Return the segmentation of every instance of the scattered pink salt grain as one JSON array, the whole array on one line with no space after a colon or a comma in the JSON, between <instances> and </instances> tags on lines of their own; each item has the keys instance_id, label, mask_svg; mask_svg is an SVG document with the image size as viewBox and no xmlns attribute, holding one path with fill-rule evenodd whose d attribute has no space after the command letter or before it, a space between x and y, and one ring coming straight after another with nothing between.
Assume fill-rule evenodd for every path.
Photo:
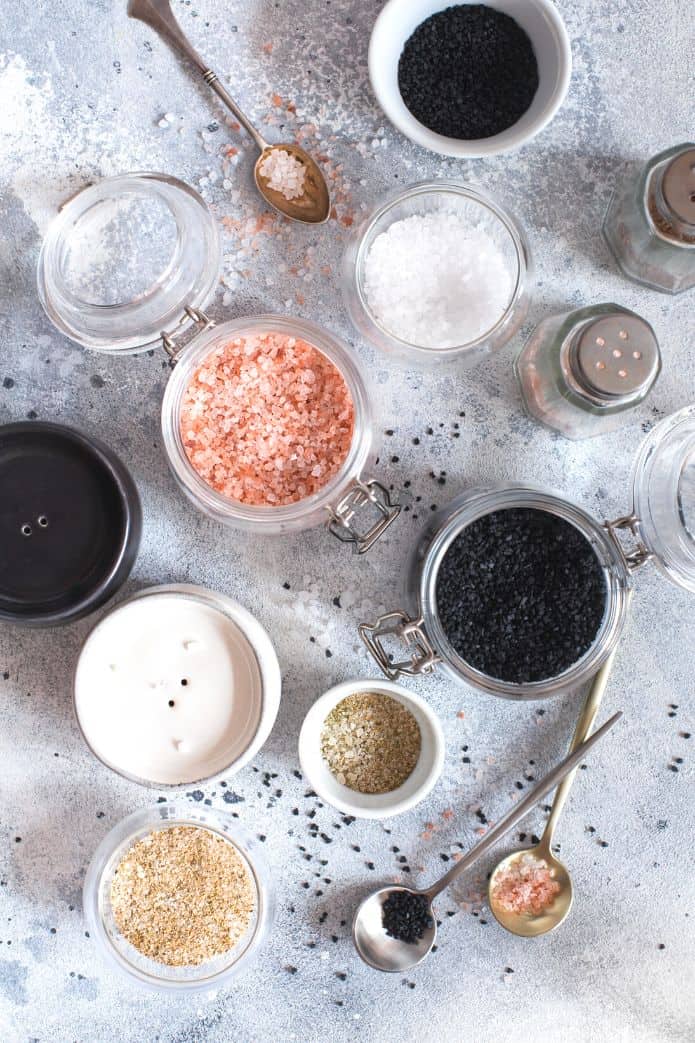
<instances>
[{"instance_id":1,"label":"scattered pink salt grain","mask_svg":"<svg viewBox=\"0 0 695 1043\"><path fill-rule=\"evenodd\" d=\"M507 911L519 914L530 913L539 914L551 905L560 887L546 861L526 853L498 871L495 875L491 898Z\"/></svg>"},{"instance_id":2,"label":"scattered pink salt grain","mask_svg":"<svg viewBox=\"0 0 695 1043\"><path fill-rule=\"evenodd\" d=\"M341 372L321 351L300 339L276 332L241 336L214 350L197 369L183 397L180 426L184 447L190 463L204 481L221 494L245 504L259 506L280 506L298 502L320 491L341 468L349 452L354 428L354 404Z\"/></svg>"}]
</instances>

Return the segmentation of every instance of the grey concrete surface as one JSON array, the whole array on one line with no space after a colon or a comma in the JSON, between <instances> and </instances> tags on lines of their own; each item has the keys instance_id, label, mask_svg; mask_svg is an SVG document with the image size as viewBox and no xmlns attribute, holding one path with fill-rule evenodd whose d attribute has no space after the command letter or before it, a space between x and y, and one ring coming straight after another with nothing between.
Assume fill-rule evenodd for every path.
<instances>
[{"instance_id":1,"label":"grey concrete surface","mask_svg":"<svg viewBox=\"0 0 695 1043\"><path fill-rule=\"evenodd\" d=\"M437 677L415 685L441 714L448 744L444 778L424 805L394 821L346 825L295 777L298 726L315 697L338 680L373 673L356 637L355 623L399 602L399 567L428 510L476 481L532 480L564 491L599 517L615 517L630 508L630 465L645 429L694 398L693 294L672 300L622 279L599 234L612 186L634 162L693 135L692 4L687 0L561 0L573 46L574 72L567 102L550 128L518 154L484 162L450 162L413 147L385 122L370 92L366 74L367 37L380 5L372 0L174 1L183 25L251 113L278 139L303 128L335 179L338 218L319 231L256 223L262 209L251 185L252 149L152 32L125 17L126 0L19 0L0 9L0 423L35 416L72 423L107 440L130 465L142 495L145 517L143 548L126 590L175 579L201 583L236 596L262 620L276 644L285 679L278 725L254 765L229 782L243 826L263 837L278 887L278 917L272 941L253 970L216 998L175 1000L142 993L102 968L82 920L80 888L93 849L114 822L159 796L111 775L85 749L71 714L71 673L91 619L63 630L27 631L0 625L0 1037L3 1042L261 1043L423 1040L526 1043L538 1037L563 1043L685 1043L695 1037L693 799L694 695L695 600L645 567L604 707L626 711L620 726L580 774L557 836L577 886L574 911L559 933L533 942L510 938L475 898L495 857L442 905L439 949L426 965L404 977L381 977L358 962L349 939L349 921L359 894L372 883L400 874L405 854L414 881L426 880L477 833L477 808L494 820L517 791L514 782L550 766L570 739L577 696L521 706L496 700ZM55 332L42 313L34 286L40 238L60 200L86 182L105 175L146 168L175 173L203 191L223 230L223 282L212 309L216 318L272 310L310 317L348 338L376 390L378 428L385 433L380 472L390 484L411 483L402 501L412 508L367 559L357 561L319 530L281 540L227 532L194 512L177 491L161 449L159 406L167 376L162 354L116 359L84 351ZM472 372L408 374L377 355L356 336L339 301L339 263L349 223L395 184L447 176L480 183L512 207L529 232L538 280L527 326L495 359ZM653 397L620 433L569 444L524 418L511 361L534 322L550 311L598 300L616 300L648 317L663 343L665 370ZM219 783L183 796L224 806ZM543 827L541 811L522 826L529 836ZM308 812L331 843L310 837Z\"/></svg>"}]
</instances>

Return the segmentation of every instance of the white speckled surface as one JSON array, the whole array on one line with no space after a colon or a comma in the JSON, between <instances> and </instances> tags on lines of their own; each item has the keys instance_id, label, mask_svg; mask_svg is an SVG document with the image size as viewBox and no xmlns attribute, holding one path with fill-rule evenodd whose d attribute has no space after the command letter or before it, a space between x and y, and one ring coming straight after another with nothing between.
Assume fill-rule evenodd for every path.
<instances>
[{"instance_id":1,"label":"white speckled surface","mask_svg":"<svg viewBox=\"0 0 695 1043\"><path fill-rule=\"evenodd\" d=\"M686 0L562 0L576 63L568 101L548 131L517 155L486 162L445 162L410 145L383 123L365 79L367 36L380 5L372 0L249 0L231 5L202 0L173 3L185 28L258 119L269 109L273 90L297 110L272 109L285 134L313 122L338 183L338 219L319 231L267 225L241 250L262 211L249 183L253 152L151 31L125 18L125 0L18 1L0 11L1 328L0 423L34 416L73 423L109 442L132 468L146 513L142 551L127 590L174 579L202 583L236 596L261 619L275 640L285 679L281 716L261 757L232 782L185 794L190 801L238 799L231 807L250 832L262 835L278 881L279 915L272 943L255 969L215 999L173 1001L138 992L103 970L82 921L80 887L92 850L120 816L157 798L96 764L81 740L71 712L71 676L79 646L94 619L57 632L0 628L0 1037L4 1043L47 1041L174 1043L440 1040L525 1043L537 1034L563 1042L684 1043L695 1037L693 800L694 711L695 601L645 567L604 709L624 708L625 718L579 776L557 837L576 884L575 909L561 932L532 943L508 937L479 907L465 911L465 891L479 887L495 858L487 859L471 886L441 900L442 927L438 953L408 978L379 976L357 962L346 923L363 889L398 873L404 853L414 881L429 879L457 847L474 841L478 807L492 820L504 810L532 760L539 772L555 760L571 735L574 703L568 696L544 704L510 705L436 679L418 685L442 715L448 747L444 778L423 807L385 824L345 824L295 777L298 726L315 697L339 679L371 674L354 625L399 600L398 566L425 513L473 482L525 478L561 489L603 518L628 509L631 460L645 427L694 398L693 293L674 299L637 287L620 277L598 232L612 186L631 163L693 135L692 4ZM60 199L92 178L142 168L166 170L201 188L224 227L225 280L212 311L217 317L273 310L296 312L343 332L365 362L376 390L384 439L382 474L396 486L409 479L408 512L366 560L356 561L319 530L283 540L233 535L197 515L177 492L160 448L159 405L167 374L162 354L118 360L84 352L53 331L37 303L34 271L42 231ZM376 358L355 336L338 301L336 271L349 218L395 184L441 175L479 182L509 204L528 229L539 278L528 326L550 311L597 300L616 300L649 318L662 340L665 370L653 397L619 434L573 445L524 418L510 363L523 333L491 363L461 375L406 374ZM542 830L540 811L523 825L528 834ZM326 841L308 835L312 812ZM428 476L446 470L443 487ZM239 156L221 160L228 145Z\"/></svg>"}]
</instances>

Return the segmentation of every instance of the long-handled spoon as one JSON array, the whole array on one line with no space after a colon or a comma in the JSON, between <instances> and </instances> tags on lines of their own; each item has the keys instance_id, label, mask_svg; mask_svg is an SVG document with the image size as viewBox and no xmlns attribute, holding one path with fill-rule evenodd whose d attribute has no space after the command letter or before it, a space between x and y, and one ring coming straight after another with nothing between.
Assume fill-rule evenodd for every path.
<instances>
[{"instance_id":1,"label":"long-handled spoon","mask_svg":"<svg viewBox=\"0 0 695 1043\"><path fill-rule=\"evenodd\" d=\"M330 196L324 176L315 161L302 149L294 143L287 143L272 145L267 142L229 94L217 76L189 42L172 12L169 0L129 0L128 15L149 25L171 46L192 62L207 83L253 139L261 153L255 165L254 174L255 182L259 192L270 206L289 218L305 223L320 224L327 220L330 212ZM296 198L288 199L279 191L270 187L269 179L262 171L266 160L274 153L284 153L299 163L304 169L303 193Z\"/></svg>"},{"instance_id":2,"label":"long-handled spoon","mask_svg":"<svg viewBox=\"0 0 695 1043\"><path fill-rule=\"evenodd\" d=\"M533 937L547 933L560 925L570 912L573 899L573 890L570 875L563 863L553 855L551 848L556 827L575 778L576 769L563 779L556 791L548 820L539 843L533 847L514 852L499 862L491 876L488 886L488 896L490 908L498 922L510 932L523 937ZM507 909L496 896L496 886L501 875L516 863L529 858L545 862L552 875L553 880L559 887L551 904L539 912L519 912ZM578 720L570 747L570 752L574 751L590 732L592 727L612 669L615 655L615 649L594 677Z\"/></svg>"},{"instance_id":3,"label":"long-handled spoon","mask_svg":"<svg viewBox=\"0 0 695 1043\"><path fill-rule=\"evenodd\" d=\"M618 711L553 769L515 806L457 863L438 881L425 890L396 885L387 886L372 893L359 906L354 917L352 931L354 943L361 958L373 968L388 972L404 971L420 963L430 953L436 937L436 922L432 909L433 900L462 873L468 869L537 804L582 761L590 748L603 737L623 714ZM426 928L422 937L415 943L402 941L388 935L383 924L383 905L390 896L398 893L425 897L432 925Z\"/></svg>"}]
</instances>

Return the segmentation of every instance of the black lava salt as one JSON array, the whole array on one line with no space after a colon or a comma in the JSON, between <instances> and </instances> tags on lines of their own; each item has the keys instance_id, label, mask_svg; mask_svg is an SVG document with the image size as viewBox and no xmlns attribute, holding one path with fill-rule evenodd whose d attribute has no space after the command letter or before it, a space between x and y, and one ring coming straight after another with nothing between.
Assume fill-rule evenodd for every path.
<instances>
[{"instance_id":1,"label":"black lava salt","mask_svg":"<svg viewBox=\"0 0 695 1043\"><path fill-rule=\"evenodd\" d=\"M407 109L425 126L436 133L462 140L487 138L502 132L518 121L531 105L538 86L538 66L531 42L525 32L513 18L484 4L460 4L436 13L420 24L405 44L399 61L398 78L400 92Z\"/></svg>"},{"instance_id":2,"label":"black lava salt","mask_svg":"<svg viewBox=\"0 0 695 1043\"><path fill-rule=\"evenodd\" d=\"M495 511L475 520L452 542L440 565L436 583L437 612L446 637L457 653L471 666L489 676L506 682L525 683L546 680L566 671L590 649L602 622L606 603L606 583L601 565L589 541L574 525L546 511L527 508L512 508Z\"/></svg>"},{"instance_id":3,"label":"black lava salt","mask_svg":"<svg viewBox=\"0 0 695 1043\"><path fill-rule=\"evenodd\" d=\"M395 939L411 944L416 944L423 936L426 930L431 930L434 926L434 921L431 915L428 902L424 896L411 893L407 891L394 891L382 905L382 924L387 934Z\"/></svg>"}]
</instances>

